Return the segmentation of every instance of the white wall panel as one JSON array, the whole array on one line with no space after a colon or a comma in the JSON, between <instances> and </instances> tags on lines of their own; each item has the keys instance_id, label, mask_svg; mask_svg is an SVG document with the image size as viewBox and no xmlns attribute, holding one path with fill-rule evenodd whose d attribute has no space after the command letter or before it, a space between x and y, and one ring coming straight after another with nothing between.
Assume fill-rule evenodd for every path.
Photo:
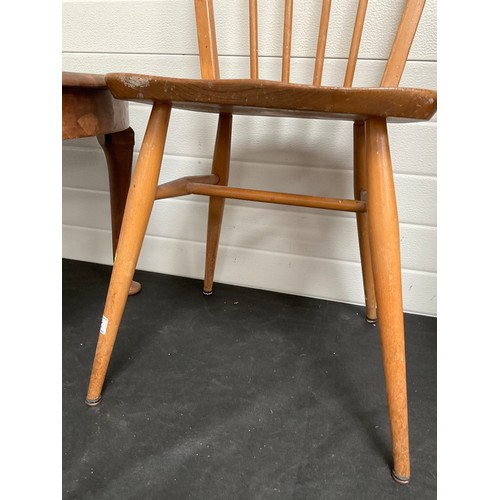
<instances>
[{"instance_id":1,"label":"white wall panel","mask_svg":"<svg viewBox=\"0 0 500 500\"><path fill-rule=\"evenodd\" d=\"M189 0L147 0L91 1L85 0L71 1L63 0L63 52L90 52L197 55L197 44L193 2ZM381 59L387 57L403 5L400 0L370 0L363 35L360 58L367 59ZM214 0L219 54L224 56L248 54L248 2L244 0ZM292 55L296 57L314 57L316 48L315 38L318 28L321 2L317 0L301 0L294 3ZM327 57L347 57L349 50L350 38L356 12L356 3L352 0L333 1L326 52ZM264 56L281 56L281 43L283 28L283 1L259 1L259 52ZM409 59L436 61L436 0L428 0Z\"/></svg>"},{"instance_id":2,"label":"white wall panel","mask_svg":"<svg viewBox=\"0 0 500 500\"><path fill-rule=\"evenodd\" d=\"M247 247L290 254L295 254L321 258L342 260L355 262L359 261L358 255L356 227L354 217L325 211L317 212L305 209L289 210L278 208L269 208L264 204L240 204L234 201L228 201L221 236L221 244L233 247ZM206 231L207 205L205 198L200 197L193 201L183 198L162 201L155 204L148 229L148 234L161 238L165 238L194 241L203 243ZM109 207L109 197L108 192L66 188L62 191L64 207L63 224L80 226L101 230L110 230ZM400 230L402 264L404 268L436 272L436 261L435 228L402 223ZM428 248L427 252L418 251L424 246Z\"/></svg>"},{"instance_id":3,"label":"white wall panel","mask_svg":"<svg viewBox=\"0 0 500 500\"><path fill-rule=\"evenodd\" d=\"M228 200L215 279L224 282L354 303L364 302L354 216L349 214ZM193 78L200 77L193 6L190 0L63 0L63 70L98 73L120 71ZM347 197L352 197L352 125L346 122L237 116L234 120L231 184L258 188ZM389 124L389 129L399 207L405 311L436 315L436 117L427 123ZM63 145L63 257L110 264L112 258L106 161L95 139L66 141ZM203 196L159 201L154 208L138 267L145 270L202 278L203 274L207 200ZM185 175L209 172L217 116L173 110L160 182ZM402 1L371 0L354 85L378 85L396 21L402 9ZM235 78L248 76L248 50L247 1L215 0L222 77ZM436 0L428 0L402 81L402 86L436 88ZM333 2L323 84L341 85L350 43L344 29L354 21L355 2L345 0ZM310 83L314 62L315 45L305 34L317 30L318 0L303 0L311 13L300 17L307 10L295 7L291 77L297 83ZM260 73L263 78L280 79L281 1L260 3ZM135 163L151 107L134 103L130 104L130 120L136 134ZM385 16L394 26L385 31L373 20L377 16ZM242 23L234 23L235 16L243 17Z\"/></svg>"},{"instance_id":4,"label":"white wall panel","mask_svg":"<svg viewBox=\"0 0 500 500\"><path fill-rule=\"evenodd\" d=\"M294 294L358 304L363 296L360 265L358 263L306 257L302 255L283 254L256 249L221 246L217 273L219 281L246 286ZM203 275L204 247L203 243L175 239L163 238L147 235L145 239L138 265L138 269L201 279ZM93 257L92 262L111 264L110 235L107 231L63 225L63 254L71 255L74 259L87 261L90 253ZM402 273L403 283L403 299L405 311L422 314L422 311L436 310L436 278L435 273L404 269ZM263 264L266 269L265 273L256 272Z\"/></svg>"}]
</instances>

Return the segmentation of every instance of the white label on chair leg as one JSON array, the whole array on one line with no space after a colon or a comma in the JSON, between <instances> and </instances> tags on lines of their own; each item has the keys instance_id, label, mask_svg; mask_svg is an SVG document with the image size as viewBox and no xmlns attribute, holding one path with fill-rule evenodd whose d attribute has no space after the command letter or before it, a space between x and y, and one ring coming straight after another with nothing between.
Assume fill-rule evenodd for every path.
<instances>
[{"instance_id":1,"label":"white label on chair leg","mask_svg":"<svg viewBox=\"0 0 500 500\"><path fill-rule=\"evenodd\" d=\"M104 335L106 334L107 327L108 323L108 318L103 315L100 328L100 333Z\"/></svg>"}]
</instances>

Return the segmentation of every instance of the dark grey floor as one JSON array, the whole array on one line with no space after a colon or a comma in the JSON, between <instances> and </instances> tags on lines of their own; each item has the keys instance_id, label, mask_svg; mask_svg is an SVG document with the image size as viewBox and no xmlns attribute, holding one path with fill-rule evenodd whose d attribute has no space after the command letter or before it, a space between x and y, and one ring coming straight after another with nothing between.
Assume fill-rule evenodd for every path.
<instances>
[{"instance_id":1,"label":"dark grey floor","mask_svg":"<svg viewBox=\"0 0 500 500\"><path fill-rule=\"evenodd\" d=\"M63 259L63 499L409 499L436 499L436 319L412 315L405 315L412 479L408 486L397 485L390 477L391 453L384 384L377 328L366 323L362 307L217 284L213 297L202 296L200 281L137 271L136 275L144 290L129 299L110 364L101 406L89 408L84 403L111 268L104 266Z\"/></svg>"}]
</instances>

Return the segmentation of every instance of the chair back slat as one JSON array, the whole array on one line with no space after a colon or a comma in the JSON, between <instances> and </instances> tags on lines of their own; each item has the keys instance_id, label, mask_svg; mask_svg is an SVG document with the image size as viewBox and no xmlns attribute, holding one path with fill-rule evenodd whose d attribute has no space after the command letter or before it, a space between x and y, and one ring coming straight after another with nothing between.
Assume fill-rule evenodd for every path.
<instances>
[{"instance_id":1,"label":"chair back slat","mask_svg":"<svg viewBox=\"0 0 500 500\"><path fill-rule=\"evenodd\" d=\"M201 75L203 79L220 79L217 45L213 5L212 0L194 0L198 40Z\"/></svg>"},{"instance_id":2,"label":"chair back slat","mask_svg":"<svg viewBox=\"0 0 500 500\"><path fill-rule=\"evenodd\" d=\"M382 87L397 87L400 81L420 19L425 4L425 0L407 0L393 44L380 85Z\"/></svg>"},{"instance_id":3,"label":"chair back slat","mask_svg":"<svg viewBox=\"0 0 500 500\"><path fill-rule=\"evenodd\" d=\"M321 86L325 53L326 44L328 32L329 21L331 6L331 0L323 0L318 37L314 71L313 80L313 86Z\"/></svg>"},{"instance_id":4,"label":"chair back slat","mask_svg":"<svg viewBox=\"0 0 500 500\"><path fill-rule=\"evenodd\" d=\"M290 78L290 68L291 46L292 27L293 9L293 0L285 0L284 30L283 33L283 45L282 68L282 82L289 82Z\"/></svg>"},{"instance_id":5,"label":"chair back slat","mask_svg":"<svg viewBox=\"0 0 500 500\"><path fill-rule=\"evenodd\" d=\"M250 31L250 75L252 79L258 79L258 21L257 0L249 0L249 9Z\"/></svg>"},{"instance_id":6,"label":"chair back slat","mask_svg":"<svg viewBox=\"0 0 500 500\"><path fill-rule=\"evenodd\" d=\"M368 2L368 0L359 0L358 6L351 43L343 86L346 87L352 87L353 80L356 66L365 18Z\"/></svg>"}]
</instances>

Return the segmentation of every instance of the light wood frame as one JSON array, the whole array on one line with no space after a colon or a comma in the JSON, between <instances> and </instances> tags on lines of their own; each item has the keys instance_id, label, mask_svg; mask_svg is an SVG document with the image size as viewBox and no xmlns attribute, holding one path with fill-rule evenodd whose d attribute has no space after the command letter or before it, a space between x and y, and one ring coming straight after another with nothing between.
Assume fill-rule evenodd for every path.
<instances>
[{"instance_id":1,"label":"light wood frame","mask_svg":"<svg viewBox=\"0 0 500 500\"><path fill-rule=\"evenodd\" d=\"M404 120L428 120L436 111L436 92L423 89L403 89L398 86L426 0L407 0L379 88L357 89L352 86L368 1L359 0L343 87L335 88L321 86L331 0L324 0L322 6L313 79L311 86L289 84L290 72L293 1L285 0L282 70L282 82L258 81L258 41L257 0L249 0L250 38L250 80L220 80L213 4L211 0L194 0L202 80L188 80L128 74L108 74L106 81L115 98L151 102L153 107L128 197L86 401L90 406L100 403L103 383L154 200L190 194L202 194L210 197L208 221L204 293L211 294L225 199L232 198L356 212L367 320L378 323L386 383L393 452L392 476L398 483L408 483L410 475L404 334L398 218L386 119L394 117ZM353 126L354 200L344 200L232 187L228 187L232 125L232 115L238 113L352 120ZM211 173L203 176L186 177L157 187L171 107L220 113Z\"/></svg>"}]
</instances>

